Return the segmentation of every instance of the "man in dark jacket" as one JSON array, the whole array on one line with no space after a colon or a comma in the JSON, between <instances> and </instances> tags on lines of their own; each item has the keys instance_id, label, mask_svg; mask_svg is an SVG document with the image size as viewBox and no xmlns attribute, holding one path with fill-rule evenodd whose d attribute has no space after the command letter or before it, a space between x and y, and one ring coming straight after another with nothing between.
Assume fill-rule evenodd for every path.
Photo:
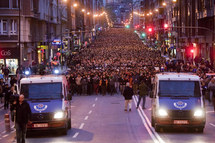
<instances>
[{"instance_id":1,"label":"man in dark jacket","mask_svg":"<svg viewBox=\"0 0 215 143\"><path fill-rule=\"evenodd\" d=\"M25 143L25 140L27 128L27 123L30 122L31 110L29 104L25 101L24 100L24 96L22 93L19 97L19 100L14 102L13 109L15 109L16 113L15 114L16 132L17 143Z\"/></svg>"},{"instance_id":2,"label":"man in dark jacket","mask_svg":"<svg viewBox=\"0 0 215 143\"><path fill-rule=\"evenodd\" d=\"M133 92L132 85L129 85L129 83L127 81L125 89L123 93L124 99L125 97L125 111L127 111L127 108L129 104L129 111L131 111L132 104L132 100Z\"/></svg>"},{"instance_id":3,"label":"man in dark jacket","mask_svg":"<svg viewBox=\"0 0 215 143\"><path fill-rule=\"evenodd\" d=\"M143 99L142 108L143 109L145 109L145 105L146 97L148 93L148 88L144 81L141 81L141 84L139 86L139 96L137 106L136 108L138 109L139 107L139 105L141 101L141 99Z\"/></svg>"},{"instance_id":4,"label":"man in dark jacket","mask_svg":"<svg viewBox=\"0 0 215 143\"><path fill-rule=\"evenodd\" d=\"M5 96L4 99L4 108L5 110L8 109L9 105L10 97L10 89L8 85L9 84L6 84L4 90L3 91Z\"/></svg>"}]
</instances>

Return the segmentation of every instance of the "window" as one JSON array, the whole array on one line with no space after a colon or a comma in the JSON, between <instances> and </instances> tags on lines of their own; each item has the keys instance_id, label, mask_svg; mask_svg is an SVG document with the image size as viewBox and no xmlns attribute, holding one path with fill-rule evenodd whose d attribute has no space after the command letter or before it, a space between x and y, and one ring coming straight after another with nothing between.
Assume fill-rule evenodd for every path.
<instances>
[{"instance_id":1,"label":"window","mask_svg":"<svg viewBox=\"0 0 215 143\"><path fill-rule=\"evenodd\" d=\"M18 8L19 4L18 6L18 1L20 0L12 0L12 8Z\"/></svg>"},{"instance_id":2,"label":"window","mask_svg":"<svg viewBox=\"0 0 215 143\"><path fill-rule=\"evenodd\" d=\"M36 83L34 84L22 84L21 87L21 94L24 94L27 99L61 99L62 93L62 83Z\"/></svg>"},{"instance_id":3,"label":"window","mask_svg":"<svg viewBox=\"0 0 215 143\"><path fill-rule=\"evenodd\" d=\"M9 0L0 0L0 8L9 8Z\"/></svg>"},{"instance_id":4,"label":"window","mask_svg":"<svg viewBox=\"0 0 215 143\"><path fill-rule=\"evenodd\" d=\"M159 96L173 96L171 97L178 96L193 97L197 97L201 96L200 91L200 86L198 81L160 81L159 84Z\"/></svg>"},{"instance_id":5,"label":"window","mask_svg":"<svg viewBox=\"0 0 215 143\"><path fill-rule=\"evenodd\" d=\"M10 23L10 34L12 35L16 35L17 33L17 20L11 20Z\"/></svg>"},{"instance_id":6,"label":"window","mask_svg":"<svg viewBox=\"0 0 215 143\"><path fill-rule=\"evenodd\" d=\"M0 34L3 35L8 34L8 33L7 30L8 32L7 27L7 22L8 24L7 20L0 20Z\"/></svg>"}]
</instances>

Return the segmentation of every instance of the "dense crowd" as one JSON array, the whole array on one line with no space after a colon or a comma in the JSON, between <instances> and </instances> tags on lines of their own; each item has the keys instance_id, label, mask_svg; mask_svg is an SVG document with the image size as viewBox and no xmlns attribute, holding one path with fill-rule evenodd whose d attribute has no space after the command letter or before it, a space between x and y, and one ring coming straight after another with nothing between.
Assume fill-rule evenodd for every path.
<instances>
[{"instance_id":1,"label":"dense crowd","mask_svg":"<svg viewBox=\"0 0 215 143\"><path fill-rule=\"evenodd\" d=\"M90 95L94 93L97 94L106 95L108 92L111 96L115 93L123 92L126 84L128 82L132 85L135 95L139 94L138 93L138 87L143 80L148 87L148 90L151 90L154 75L159 72L193 72L200 76L202 80L202 83L208 87L209 81L210 83L212 77L206 76L206 73L214 73L212 64L208 61L203 59L196 59L192 62L190 61L186 62L179 60L167 60L162 56L160 51L155 49L150 49L143 44L136 34L129 30L121 29L110 29L100 34L100 35L89 48L86 48L82 50L72 58L71 65L71 74L69 77L70 89L73 94L76 93L79 95L86 94Z\"/></svg>"},{"instance_id":2,"label":"dense crowd","mask_svg":"<svg viewBox=\"0 0 215 143\"><path fill-rule=\"evenodd\" d=\"M126 82L131 84L135 95L137 95L139 90L139 86L143 81L147 86L149 92L151 89L154 75L159 72L193 72L200 76L202 84L203 94L209 96L208 99L211 100L213 95L213 91L215 91L215 79L211 76L207 76L206 73L213 73L214 71L212 64L208 61L203 59L195 59L194 62L189 61L185 62L181 60L167 60L162 56L160 51L155 49L151 49L144 45L144 43L139 39L137 35L130 30L113 28L100 33L100 34L90 47L86 47L70 58L67 62L70 69L68 77L70 91L72 94L85 95L99 94L104 95L108 94L112 95L121 93L122 94L126 86ZM41 65L34 65L31 67L21 67L17 69L17 75L11 78L9 83L8 80L9 71L6 67L1 69L4 76L1 78L0 89L0 100L4 96L6 100L12 94L14 94L14 83L20 80L21 76L26 69L29 69L33 73L39 72L41 75L44 70L56 68L54 67L56 66L39 64ZM7 108L7 104L6 102L5 108Z\"/></svg>"}]
</instances>

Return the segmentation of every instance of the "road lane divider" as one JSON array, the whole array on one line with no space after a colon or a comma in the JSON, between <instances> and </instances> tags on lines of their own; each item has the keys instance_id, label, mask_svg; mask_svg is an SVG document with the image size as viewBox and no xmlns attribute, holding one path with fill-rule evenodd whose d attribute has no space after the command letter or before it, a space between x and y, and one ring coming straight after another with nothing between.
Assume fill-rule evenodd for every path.
<instances>
[{"instance_id":1,"label":"road lane divider","mask_svg":"<svg viewBox=\"0 0 215 143\"><path fill-rule=\"evenodd\" d=\"M83 123L82 123L79 128L79 129L83 129L83 128L85 124Z\"/></svg>"},{"instance_id":2,"label":"road lane divider","mask_svg":"<svg viewBox=\"0 0 215 143\"><path fill-rule=\"evenodd\" d=\"M147 124L143 116L139 110L137 110L140 117L147 131L154 142L155 143L159 143L159 141L158 141L153 133ZM135 98L133 98L134 100L135 105L137 106L137 100L136 102Z\"/></svg>"},{"instance_id":3,"label":"road lane divider","mask_svg":"<svg viewBox=\"0 0 215 143\"><path fill-rule=\"evenodd\" d=\"M95 107L95 104L93 104L92 107Z\"/></svg>"},{"instance_id":4,"label":"road lane divider","mask_svg":"<svg viewBox=\"0 0 215 143\"><path fill-rule=\"evenodd\" d=\"M96 101L99 99L96 97L95 100Z\"/></svg>"},{"instance_id":5,"label":"road lane divider","mask_svg":"<svg viewBox=\"0 0 215 143\"><path fill-rule=\"evenodd\" d=\"M87 113L90 114L92 113L92 110L91 110Z\"/></svg>"},{"instance_id":6,"label":"road lane divider","mask_svg":"<svg viewBox=\"0 0 215 143\"><path fill-rule=\"evenodd\" d=\"M84 120L88 120L89 117L87 115Z\"/></svg>"},{"instance_id":7,"label":"road lane divider","mask_svg":"<svg viewBox=\"0 0 215 143\"><path fill-rule=\"evenodd\" d=\"M73 136L72 138L76 138L79 134L79 132L76 132Z\"/></svg>"},{"instance_id":8,"label":"road lane divider","mask_svg":"<svg viewBox=\"0 0 215 143\"><path fill-rule=\"evenodd\" d=\"M209 124L214 127L215 127L215 124L211 123Z\"/></svg>"},{"instance_id":9,"label":"road lane divider","mask_svg":"<svg viewBox=\"0 0 215 143\"><path fill-rule=\"evenodd\" d=\"M165 143L165 142L154 129L151 125L151 122L150 121L144 112L142 108L139 109L141 110L137 109L140 116L141 116L143 117L140 117L144 119L146 123L144 125L145 127L150 129L150 133L151 131L152 133L156 139L156 142L158 141L158 143ZM133 97L135 104L137 107L138 97L136 96L134 97ZM155 140L152 138L154 142L155 142ZM149 132L147 129L148 133L149 133Z\"/></svg>"}]
</instances>

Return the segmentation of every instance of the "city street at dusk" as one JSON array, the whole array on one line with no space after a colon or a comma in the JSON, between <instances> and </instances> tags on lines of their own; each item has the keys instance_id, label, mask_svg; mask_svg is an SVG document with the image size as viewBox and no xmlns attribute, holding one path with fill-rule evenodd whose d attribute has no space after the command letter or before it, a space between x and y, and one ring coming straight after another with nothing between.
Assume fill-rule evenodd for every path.
<instances>
[{"instance_id":1,"label":"city street at dusk","mask_svg":"<svg viewBox=\"0 0 215 143\"><path fill-rule=\"evenodd\" d=\"M215 133L215 13L215 0L0 0L0 143L182 143L214 143Z\"/></svg>"}]
</instances>

